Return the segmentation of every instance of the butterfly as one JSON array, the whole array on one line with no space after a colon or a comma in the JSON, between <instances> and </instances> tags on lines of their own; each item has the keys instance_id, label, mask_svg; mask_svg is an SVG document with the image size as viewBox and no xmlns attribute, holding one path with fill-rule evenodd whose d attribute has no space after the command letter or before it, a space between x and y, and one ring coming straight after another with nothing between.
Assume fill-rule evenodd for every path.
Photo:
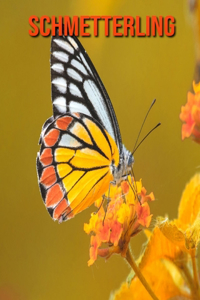
<instances>
[{"instance_id":1,"label":"butterfly","mask_svg":"<svg viewBox=\"0 0 200 300\"><path fill-rule=\"evenodd\" d=\"M41 147L37 157L37 171L40 190L44 203L49 213L53 219L61 222L71 218L88 207L109 190L110 184L117 185L130 174L134 161L132 153L128 151L122 143L120 131L116 116L111 102L106 90L95 68L86 52L77 37L73 36L59 36L58 32L52 37L51 44L51 79L53 114L43 125L39 143Z\"/></svg>"}]
</instances>

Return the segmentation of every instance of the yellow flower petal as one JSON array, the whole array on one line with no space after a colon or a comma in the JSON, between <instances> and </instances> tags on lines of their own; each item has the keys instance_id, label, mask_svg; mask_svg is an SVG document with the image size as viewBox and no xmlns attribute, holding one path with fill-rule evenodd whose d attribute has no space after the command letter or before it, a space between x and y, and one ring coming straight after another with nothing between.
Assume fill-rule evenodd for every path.
<instances>
[{"instance_id":1,"label":"yellow flower petal","mask_svg":"<svg viewBox=\"0 0 200 300\"><path fill-rule=\"evenodd\" d=\"M151 234L147 232L149 231L145 230L148 234L149 240L144 252L140 258L139 257L140 264L139 262L139 266L141 270L145 267L153 262L153 261L165 258L172 260L170 261L175 261L179 259L179 257L183 255L181 249L164 236L160 229L157 227L155 227L152 234ZM187 256L186 253L184 259L187 260Z\"/></svg>"},{"instance_id":2,"label":"yellow flower petal","mask_svg":"<svg viewBox=\"0 0 200 300\"><path fill-rule=\"evenodd\" d=\"M150 229L146 229L143 231L146 236L148 240L152 237L152 231L148 230Z\"/></svg>"},{"instance_id":3,"label":"yellow flower petal","mask_svg":"<svg viewBox=\"0 0 200 300\"><path fill-rule=\"evenodd\" d=\"M162 261L166 268L169 272L171 275L173 279L174 284L178 287L182 287L182 289L184 289L185 283L185 281L181 273L180 274L180 269L171 261L165 259Z\"/></svg>"},{"instance_id":4,"label":"yellow flower petal","mask_svg":"<svg viewBox=\"0 0 200 300\"><path fill-rule=\"evenodd\" d=\"M169 272L169 265L164 263L161 261L157 260L143 270L143 274L145 278L158 298L163 300L167 300L179 295L180 296L189 296L184 290L183 286L177 286L178 280L181 284L184 282L180 280L180 276L178 268L174 269L171 265L171 269ZM121 288L112 296L111 300L134 300L139 299L152 300L151 296L147 292L137 277L135 277L131 282L130 286L126 283L122 284ZM176 278L174 281L174 276L171 275L171 270L176 273Z\"/></svg>"},{"instance_id":5,"label":"yellow flower petal","mask_svg":"<svg viewBox=\"0 0 200 300\"><path fill-rule=\"evenodd\" d=\"M200 173L196 173L198 174L195 174L187 185L182 195L178 211L178 217L179 221L183 224L179 225L183 228L181 229L186 229L188 225L192 224L195 220L197 217L198 213L200 210Z\"/></svg>"},{"instance_id":6,"label":"yellow flower petal","mask_svg":"<svg viewBox=\"0 0 200 300\"><path fill-rule=\"evenodd\" d=\"M136 190L138 194L141 193L142 187L142 181L140 178L140 181L136 181Z\"/></svg>"},{"instance_id":7,"label":"yellow flower petal","mask_svg":"<svg viewBox=\"0 0 200 300\"><path fill-rule=\"evenodd\" d=\"M102 204L103 198L102 197L98 199L95 201L95 206L99 208Z\"/></svg>"},{"instance_id":8,"label":"yellow flower petal","mask_svg":"<svg viewBox=\"0 0 200 300\"><path fill-rule=\"evenodd\" d=\"M123 203L120 208L118 212L117 213L117 219L122 225L125 221L126 223L128 219L129 221L130 215L130 209L129 205L128 205L125 203Z\"/></svg>"},{"instance_id":9,"label":"yellow flower petal","mask_svg":"<svg viewBox=\"0 0 200 300\"><path fill-rule=\"evenodd\" d=\"M177 226L180 223L176 221L178 220L170 221L160 218L158 220L158 225L161 231L165 236L167 238L184 252L188 253L191 255L193 255L195 248L197 245L197 239L199 242L199 224L200 222L197 222L196 227L189 227L187 231L184 232L182 229ZM193 228L193 234L189 231Z\"/></svg>"},{"instance_id":10,"label":"yellow flower petal","mask_svg":"<svg viewBox=\"0 0 200 300\"><path fill-rule=\"evenodd\" d=\"M86 224L85 222L84 227L84 231L88 234L95 229L97 223L99 218L98 214L92 213L91 216L89 223L90 224Z\"/></svg>"},{"instance_id":11,"label":"yellow flower petal","mask_svg":"<svg viewBox=\"0 0 200 300\"><path fill-rule=\"evenodd\" d=\"M186 231L186 245L188 249L192 249L197 248L198 244L200 240L200 213L195 221L192 226L189 227Z\"/></svg>"}]
</instances>

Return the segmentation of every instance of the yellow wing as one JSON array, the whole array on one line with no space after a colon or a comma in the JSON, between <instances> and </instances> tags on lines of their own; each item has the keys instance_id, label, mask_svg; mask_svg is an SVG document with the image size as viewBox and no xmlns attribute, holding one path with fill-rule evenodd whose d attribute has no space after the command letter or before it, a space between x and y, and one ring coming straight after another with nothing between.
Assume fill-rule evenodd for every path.
<instances>
[{"instance_id":1,"label":"yellow wing","mask_svg":"<svg viewBox=\"0 0 200 300\"><path fill-rule=\"evenodd\" d=\"M37 163L38 176L41 193L46 207L53 219L61 221L67 220L88 207L108 190L110 182L114 179L110 167L113 162L117 167L119 163L119 151L113 139L100 124L90 117L83 114L76 114L66 114L53 121L43 131L41 137L41 148L38 154Z\"/></svg>"}]
</instances>

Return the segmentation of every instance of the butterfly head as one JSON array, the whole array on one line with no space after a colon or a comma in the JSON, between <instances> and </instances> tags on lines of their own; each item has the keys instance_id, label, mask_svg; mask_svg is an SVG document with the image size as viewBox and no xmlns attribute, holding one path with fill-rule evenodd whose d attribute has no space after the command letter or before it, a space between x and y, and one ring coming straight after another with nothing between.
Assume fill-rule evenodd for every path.
<instances>
[{"instance_id":1,"label":"butterfly head","mask_svg":"<svg viewBox=\"0 0 200 300\"><path fill-rule=\"evenodd\" d=\"M125 174L122 175L129 175L131 172L132 167L134 163L134 158L131 152L125 148L124 144L123 146L123 150L122 163L124 171Z\"/></svg>"},{"instance_id":2,"label":"butterfly head","mask_svg":"<svg viewBox=\"0 0 200 300\"><path fill-rule=\"evenodd\" d=\"M118 167L116 167L112 166L112 172L114 179L114 181L116 185L120 184L121 181L126 179L127 177L131 172L132 167L134 163L134 158L131 152L126 149L124 145L123 144L122 152L120 156L120 159Z\"/></svg>"},{"instance_id":3,"label":"butterfly head","mask_svg":"<svg viewBox=\"0 0 200 300\"><path fill-rule=\"evenodd\" d=\"M134 163L134 158L131 152L129 151L128 150L127 164L127 166L131 168Z\"/></svg>"}]
</instances>

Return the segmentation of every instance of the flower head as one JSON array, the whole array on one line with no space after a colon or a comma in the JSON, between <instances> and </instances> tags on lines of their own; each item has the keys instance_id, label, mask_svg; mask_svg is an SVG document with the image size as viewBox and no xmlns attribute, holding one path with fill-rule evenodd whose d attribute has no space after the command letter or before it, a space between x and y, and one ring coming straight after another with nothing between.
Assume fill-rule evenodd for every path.
<instances>
[{"instance_id":1,"label":"flower head","mask_svg":"<svg viewBox=\"0 0 200 300\"><path fill-rule=\"evenodd\" d=\"M193 87L195 94L193 94L190 92L188 92L187 102L186 105L181 107L180 119L185 123L182 126L182 139L184 139L191 136L193 140L197 142L198 143L200 143L200 83L196 84L193 81Z\"/></svg>"},{"instance_id":2,"label":"flower head","mask_svg":"<svg viewBox=\"0 0 200 300\"><path fill-rule=\"evenodd\" d=\"M103 200L103 196L94 203L99 209L97 213L92 213L89 224L84 224L84 229L87 234L91 234L90 261L89 259L88 265L93 264L98 255L103 257L108 258L114 253L121 253L122 256L125 257L130 239L140 231L144 227L148 227L150 224L152 216L150 213L148 202L154 200L154 194L146 195L146 191L142 186L141 181L135 182L129 175L128 181L122 182L120 187L112 186L110 188L109 194L106 195L110 200L107 207L107 212L101 204Z\"/></svg>"}]
</instances>

